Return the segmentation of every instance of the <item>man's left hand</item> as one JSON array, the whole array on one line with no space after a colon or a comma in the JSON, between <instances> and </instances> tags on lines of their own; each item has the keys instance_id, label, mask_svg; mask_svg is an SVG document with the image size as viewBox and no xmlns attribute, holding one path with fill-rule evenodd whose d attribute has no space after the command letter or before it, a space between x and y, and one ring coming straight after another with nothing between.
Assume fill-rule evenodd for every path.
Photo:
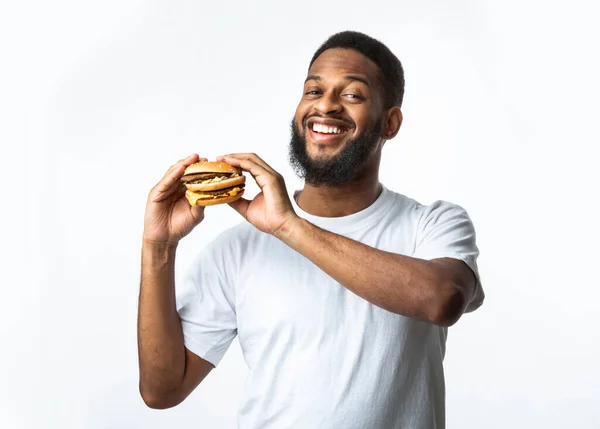
<instances>
[{"instance_id":1,"label":"man's left hand","mask_svg":"<svg viewBox=\"0 0 600 429\"><path fill-rule=\"evenodd\" d=\"M274 170L263 160L255 154L249 153L242 154L230 154L218 157L218 161L223 160L229 164L250 173L262 191L252 200L241 198L228 204L259 230L276 236L299 217L294 211L282 176Z\"/></svg>"}]
</instances>

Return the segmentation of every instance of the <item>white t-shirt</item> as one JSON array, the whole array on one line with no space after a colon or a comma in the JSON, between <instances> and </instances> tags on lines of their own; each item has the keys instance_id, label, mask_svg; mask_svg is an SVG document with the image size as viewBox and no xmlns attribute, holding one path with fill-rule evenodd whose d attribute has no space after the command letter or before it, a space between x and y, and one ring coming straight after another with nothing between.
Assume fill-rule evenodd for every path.
<instances>
[{"instance_id":1,"label":"white t-shirt","mask_svg":"<svg viewBox=\"0 0 600 429\"><path fill-rule=\"evenodd\" d=\"M447 329L392 313L376 306L350 292L304 257L272 236L261 232L247 222L226 231L203 250L181 284L177 284L177 307L182 320L185 343L187 349L217 366L237 333L249 373L237 418L239 429L393 429L442 429L445 424L445 391L443 367ZM322 218L303 212L294 201L295 212L315 225L382 250L425 259L448 257L460 259L467 263L479 278L476 262L478 254L473 226L464 208L439 200L428 207L383 187L382 193L372 205L360 212L340 218ZM477 291L467 311L472 311L482 304L482 289L478 279Z\"/></svg>"}]
</instances>

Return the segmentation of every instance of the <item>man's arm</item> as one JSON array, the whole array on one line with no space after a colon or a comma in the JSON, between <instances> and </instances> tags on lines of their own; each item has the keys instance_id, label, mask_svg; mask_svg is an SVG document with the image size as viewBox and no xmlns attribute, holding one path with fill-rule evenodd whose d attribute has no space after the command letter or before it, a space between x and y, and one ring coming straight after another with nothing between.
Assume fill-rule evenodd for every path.
<instances>
[{"instance_id":1,"label":"man's arm","mask_svg":"<svg viewBox=\"0 0 600 429\"><path fill-rule=\"evenodd\" d=\"M141 279L138 314L139 389L144 402L151 408L169 408L183 401L213 368L211 364L185 349L181 323L176 307L174 273L175 259L177 243L204 219L204 207L191 207L184 197L185 189L180 183L180 179L186 167L199 160L199 156L195 153L173 165L159 182L149 193L144 221Z\"/></svg>"},{"instance_id":2,"label":"man's arm","mask_svg":"<svg viewBox=\"0 0 600 429\"><path fill-rule=\"evenodd\" d=\"M382 251L353 240L322 229L301 218L294 218L293 222L286 223L277 235L279 239L304 256L345 287L357 295L378 306L392 312L443 326L449 326L455 323L464 312L475 291L476 279L471 269L462 261L450 258L435 259L430 261Z\"/></svg>"},{"instance_id":3,"label":"man's arm","mask_svg":"<svg viewBox=\"0 0 600 429\"><path fill-rule=\"evenodd\" d=\"M142 267L138 317L138 341L140 382L139 387L142 398L149 407L159 409L170 408L180 403L193 391L212 369L213 365L187 350L184 345L181 321L177 313L175 299L174 272L176 245L148 243L144 242L142 249Z\"/></svg>"},{"instance_id":4,"label":"man's arm","mask_svg":"<svg viewBox=\"0 0 600 429\"><path fill-rule=\"evenodd\" d=\"M346 288L375 305L393 312L443 326L450 326L458 320L472 299L477 283L474 273L463 261L449 258L425 260L382 251L322 229L297 216L289 199L283 178L255 154L231 154L220 158L251 173L263 193L251 201L243 198L229 204L258 229L273 235L306 257Z\"/></svg>"}]
</instances>

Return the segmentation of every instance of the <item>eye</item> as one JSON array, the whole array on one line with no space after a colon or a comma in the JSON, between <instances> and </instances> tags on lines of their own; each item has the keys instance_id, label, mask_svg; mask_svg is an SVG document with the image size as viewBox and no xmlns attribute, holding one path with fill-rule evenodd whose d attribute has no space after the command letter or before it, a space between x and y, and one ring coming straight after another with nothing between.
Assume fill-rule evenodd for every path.
<instances>
[{"instance_id":1,"label":"eye","mask_svg":"<svg viewBox=\"0 0 600 429\"><path fill-rule=\"evenodd\" d=\"M345 93L347 94L343 94L343 96L349 99L354 100L362 100L363 98L363 97L357 94L351 93Z\"/></svg>"},{"instance_id":2,"label":"eye","mask_svg":"<svg viewBox=\"0 0 600 429\"><path fill-rule=\"evenodd\" d=\"M316 90L310 90L306 92L305 95L319 95L320 93L320 91Z\"/></svg>"}]
</instances>

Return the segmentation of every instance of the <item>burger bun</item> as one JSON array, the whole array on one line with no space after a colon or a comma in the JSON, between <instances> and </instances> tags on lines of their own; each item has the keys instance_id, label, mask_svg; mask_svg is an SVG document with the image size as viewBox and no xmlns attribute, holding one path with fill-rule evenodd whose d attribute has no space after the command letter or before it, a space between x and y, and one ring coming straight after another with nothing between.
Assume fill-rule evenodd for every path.
<instances>
[{"instance_id":1,"label":"burger bun","mask_svg":"<svg viewBox=\"0 0 600 429\"><path fill-rule=\"evenodd\" d=\"M240 168L232 166L224 162L201 161L190 165L184 170L184 175L202 173L236 173L241 175L242 171Z\"/></svg>"}]
</instances>

